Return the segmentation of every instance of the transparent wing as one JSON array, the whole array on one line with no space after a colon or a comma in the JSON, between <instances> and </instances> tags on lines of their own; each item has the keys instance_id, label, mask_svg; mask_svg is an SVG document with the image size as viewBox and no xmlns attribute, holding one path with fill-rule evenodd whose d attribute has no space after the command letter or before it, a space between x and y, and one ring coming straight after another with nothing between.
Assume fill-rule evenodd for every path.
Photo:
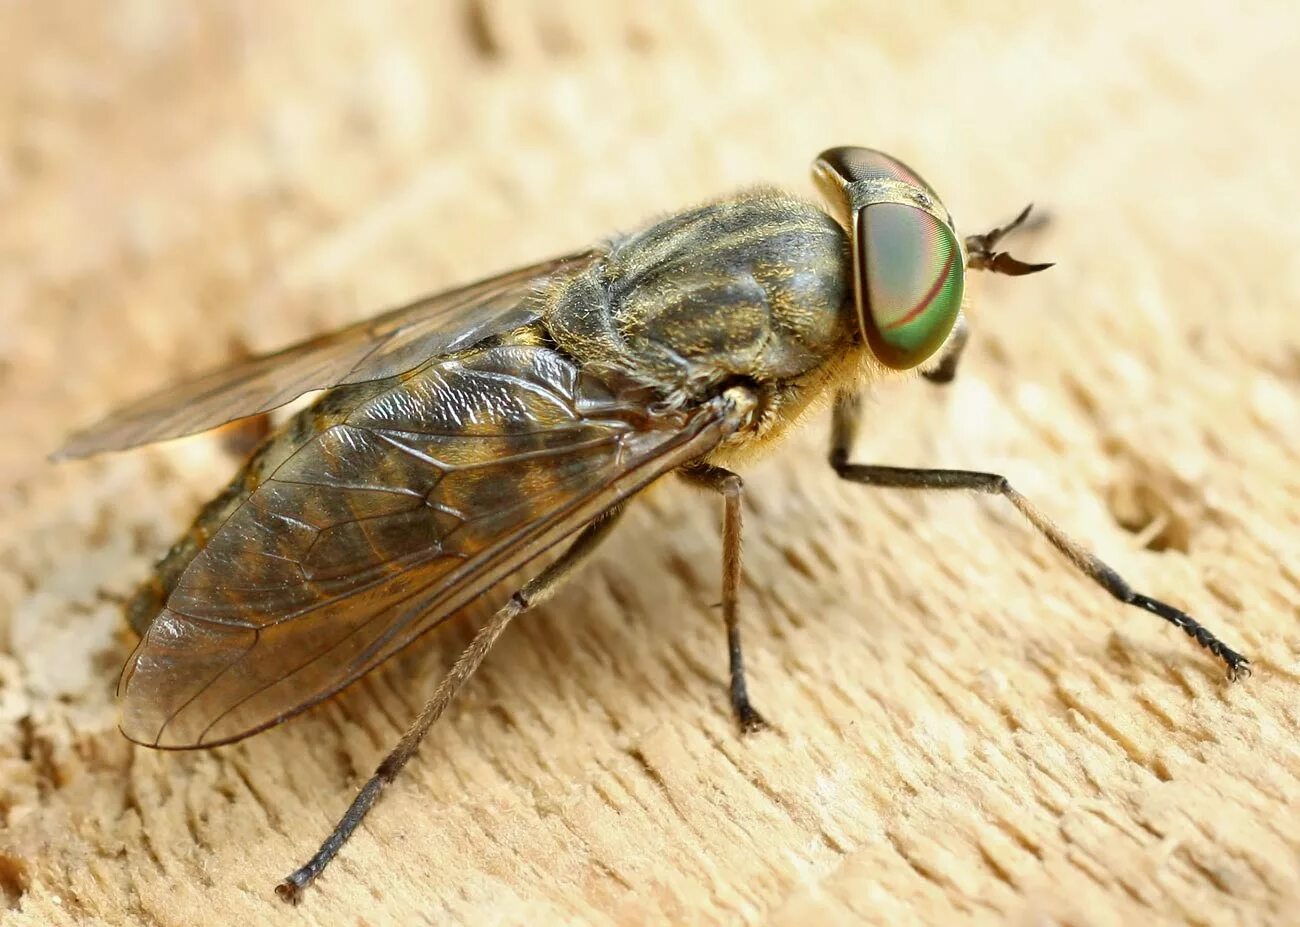
<instances>
[{"instance_id":1,"label":"transparent wing","mask_svg":"<svg viewBox=\"0 0 1300 927\"><path fill-rule=\"evenodd\" d=\"M423 299L340 330L211 373L184 384L145 397L71 437L54 457L77 458L200 432L237 419L273 409L313 390L386 378L416 367L431 356L462 348L493 332L509 330L537 319L538 308L530 298L554 276L578 272L595 258L598 252L588 251L538 263Z\"/></svg>"},{"instance_id":2,"label":"transparent wing","mask_svg":"<svg viewBox=\"0 0 1300 927\"><path fill-rule=\"evenodd\" d=\"M305 442L248 496L191 562L125 668L121 682L123 732L132 740L159 748L190 748L229 742L278 722L345 686L547 548L665 472L707 453L733 429L719 402L688 412L656 412L643 393L584 373L560 353L543 347L498 346L454 358L439 358L358 405L349 415Z\"/></svg>"}]
</instances>

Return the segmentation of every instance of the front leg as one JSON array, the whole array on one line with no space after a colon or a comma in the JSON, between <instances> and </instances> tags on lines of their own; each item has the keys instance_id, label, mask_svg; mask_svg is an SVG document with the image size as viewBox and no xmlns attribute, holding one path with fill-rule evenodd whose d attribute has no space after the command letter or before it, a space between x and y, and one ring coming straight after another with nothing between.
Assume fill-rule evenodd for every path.
<instances>
[{"instance_id":1,"label":"front leg","mask_svg":"<svg viewBox=\"0 0 1300 927\"><path fill-rule=\"evenodd\" d=\"M743 481L737 474L725 469L705 464L698 464L678 471L686 481L719 493L724 497L722 607L727 633L730 670L730 699L734 714L743 732L750 733L767 727L766 721L750 702L746 683L738 620L737 607L742 567L741 542Z\"/></svg>"},{"instance_id":2,"label":"front leg","mask_svg":"<svg viewBox=\"0 0 1300 927\"><path fill-rule=\"evenodd\" d=\"M963 312L958 318L940 357L937 365L930 369L922 371L922 376L934 384L945 385L953 381L961 358L969 338L969 328Z\"/></svg>"},{"instance_id":3,"label":"front leg","mask_svg":"<svg viewBox=\"0 0 1300 927\"><path fill-rule=\"evenodd\" d=\"M1114 570L1064 532L1013 488L1005 477L998 474L959 470L920 469L849 463L849 452L857 430L859 404L856 398L844 396L836 403L830 463L841 478L861 484L889 488L947 490L964 490L1003 496L1078 569L1122 603L1140 608L1175 625L1224 663L1232 679L1249 674L1249 659L1227 646L1206 628L1185 612L1136 591Z\"/></svg>"}]
</instances>

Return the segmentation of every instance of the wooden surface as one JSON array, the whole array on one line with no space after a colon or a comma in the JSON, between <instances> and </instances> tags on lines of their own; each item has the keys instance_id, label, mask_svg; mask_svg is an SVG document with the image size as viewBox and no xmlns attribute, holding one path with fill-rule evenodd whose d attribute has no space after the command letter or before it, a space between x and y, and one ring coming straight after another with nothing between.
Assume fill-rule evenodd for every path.
<instances>
[{"instance_id":1,"label":"wooden surface","mask_svg":"<svg viewBox=\"0 0 1300 927\"><path fill-rule=\"evenodd\" d=\"M0 3L0 498L0 891L5 924L807 924L1286 924L1300 915L1300 290L1298 21L1292 4L915 2L881 15L843 3L549 4L547 14L504 3L87 3ZM115 729L112 687L130 645L114 599L128 592L236 462L212 437L59 467L42 459L66 432L138 393L247 351L268 349L426 291L549 254L743 184L769 180L811 194L806 164L825 145L875 145L911 161L938 189L965 232L981 231L1034 198L1055 220L1016 250L1060 265L1032 280L979 280L968 361L951 389L904 381L879 390L858 455L877 462L995 468L1146 591L1184 605L1255 660L1255 676L1237 686L1171 627L1106 599L997 500L908 496L839 485L823 465L825 419L750 472L744 614L753 693L776 730L740 740L726 711L724 638L718 620L718 506L674 484L635 508L597 561L549 608L514 627L335 866L295 912L276 902L270 887L314 846L470 634L464 624L435 637L307 717L228 749L165 755L129 746Z\"/></svg>"}]
</instances>

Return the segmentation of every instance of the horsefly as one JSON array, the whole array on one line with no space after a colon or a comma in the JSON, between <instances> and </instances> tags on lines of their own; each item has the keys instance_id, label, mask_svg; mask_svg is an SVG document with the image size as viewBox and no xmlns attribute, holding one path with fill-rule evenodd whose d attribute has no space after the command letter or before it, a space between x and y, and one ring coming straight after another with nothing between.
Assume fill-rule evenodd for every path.
<instances>
[{"instance_id":1,"label":"horsefly","mask_svg":"<svg viewBox=\"0 0 1300 927\"><path fill-rule=\"evenodd\" d=\"M873 150L843 146L820 154L813 173L831 213L775 189L755 189L676 214L583 252L558 257L429 297L329 335L247 361L138 402L71 438L58 456L79 457L191 434L276 408L311 390L330 390L264 441L225 490L205 507L126 608L140 639L120 678L121 728L129 739L154 748L187 749L229 743L277 724L336 692L489 591L508 598L472 640L396 747L384 759L315 855L276 887L281 897L294 902L334 857L513 618L546 600L601 543L637 492L670 472L723 497L722 610L729 654L731 707L744 732L765 726L747 692L737 607L741 575L741 478L727 467L749 450L778 442L809 407L834 405L830 465L844 480L875 487L972 491L1003 496L1080 571L1116 598L1174 624L1224 663L1233 678L1248 671L1248 662L1186 613L1136 591L995 473L894 467L851 462L861 392L876 381L914 369L938 383L951 380L967 337L962 305L967 270L1024 276L1051 265L1022 263L996 247L1029 216L963 240L932 188L899 160ZM572 536L567 549L526 582L515 578L526 563Z\"/></svg>"}]
</instances>

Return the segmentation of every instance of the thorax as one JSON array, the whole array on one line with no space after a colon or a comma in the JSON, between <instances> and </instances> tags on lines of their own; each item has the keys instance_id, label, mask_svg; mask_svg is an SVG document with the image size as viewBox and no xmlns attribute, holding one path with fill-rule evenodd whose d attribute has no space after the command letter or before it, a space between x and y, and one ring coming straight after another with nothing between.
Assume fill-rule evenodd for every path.
<instances>
[{"instance_id":1,"label":"thorax","mask_svg":"<svg viewBox=\"0 0 1300 927\"><path fill-rule=\"evenodd\" d=\"M779 388L808 375L853 346L855 322L850 304L846 237L834 220L812 205L773 190L759 190L729 198L666 218L639 231L614 239L604 257L578 276L562 281L546 294L544 323L559 347L584 365L619 368L673 402L688 403L704 400L727 383L743 379L765 388Z\"/></svg>"}]
</instances>

